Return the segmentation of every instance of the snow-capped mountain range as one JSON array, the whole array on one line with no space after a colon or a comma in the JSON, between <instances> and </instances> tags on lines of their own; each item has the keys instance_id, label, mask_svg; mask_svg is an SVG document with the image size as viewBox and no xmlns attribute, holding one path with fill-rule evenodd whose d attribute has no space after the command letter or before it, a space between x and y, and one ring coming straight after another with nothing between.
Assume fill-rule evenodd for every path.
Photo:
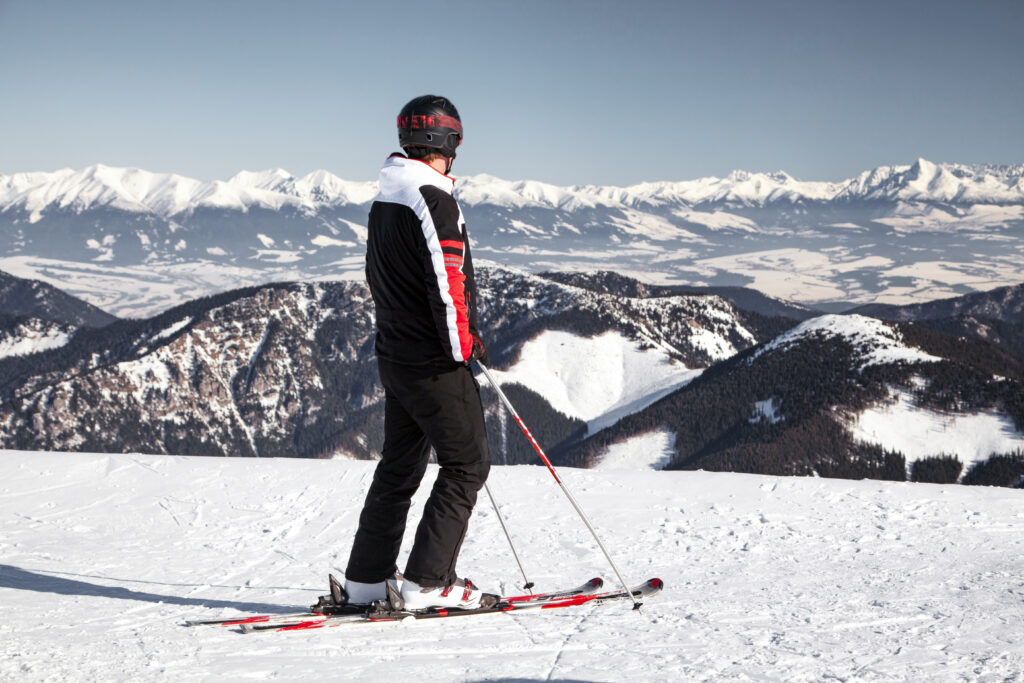
<instances>
[{"instance_id":1,"label":"snow-capped mountain range","mask_svg":"<svg viewBox=\"0 0 1024 683\"><path fill-rule=\"evenodd\" d=\"M277 210L287 205L314 208L322 204L366 204L376 193L376 182L347 182L325 171L318 171L298 179L281 169L258 172L240 172L226 181L216 180L206 182L175 174L159 174L133 168L119 168L95 165L82 170L63 169L52 173L22 173L0 177L0 211L19 209L29 212L29 222L39 222L47 211L69 210L80 213L100 208L110 208L168 218L210 208L247 211L252 208Z\"/></svg>"},{"instance_id":2,"label":"snow-capped mountain range","mask_svg":"<svg viewBox=\"0 0 1024 683\"><path fill-rule=\"evenodd\" d=\"M735 172L724 178L644 183L627 187L577 186L561 187L534 181L509 181L482 174L457 180L456 193L465 210L477 258L536 271L607 269L636 274L652 283L752 287L773 296L811 304L837 302L906 304L1017 283L1024 268L1024 166L934 164L921 158L911 165L879 167L842 182L798 181L785 173ZM282 170L239 173L225 181L202 181L177 175L98 165L81 170L0 175L0 270L48 281L117 315L151 315L174 304L235 286L283 280L361 278L367 209L376 192L376 182L349 182L322 170L298 178Z\"/></svg>"},{"instance_id":3,"label":"snow-capped mountain range","mask_svg":"<svg viewBox=\"0 0 1024 683\"><path fill-rule=\"evenodd\" d=\"M597 207L630 208L642 205L698 205L725 204L756 206L784 203L878 200L942 203L1013 205L1024 203L1024 164L1012 166L938 164L920 158L912 165L879 167L841 182L800 181L781 171L769 173L734 172L724 178L711 177L679 182L648 182L626 187L585 185L564 187L533 181L508 181L485 174L458 179L459 200L466 206L490 205L511 208L533 207L573 211ZM18 209L28 211L31 223L40 220L47 211L71 209L80 212L106 207L170 218L204 208L247 210L254 207L277 210L287 205L312 209L325 205L368 204L376 194L376 182L346 181L322 169L299 178L280 168L259 172L242 171L227 180L202 181L175 174L161 174L133 168L117 168L98 164L82 170L64 169L53 172L0 174L0 213Z\"/></svg>"}]
</instances>

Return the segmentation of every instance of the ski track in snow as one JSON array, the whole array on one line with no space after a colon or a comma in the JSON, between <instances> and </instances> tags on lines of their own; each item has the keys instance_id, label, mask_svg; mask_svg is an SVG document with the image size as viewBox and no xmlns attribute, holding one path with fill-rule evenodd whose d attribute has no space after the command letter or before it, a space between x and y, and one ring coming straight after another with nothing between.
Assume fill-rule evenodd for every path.
<instances>
[{"instance_id":1,"label":"ski track in snow","mask_svg":"<svg viewBox=\"0 0 1024 683\"><path fill-rule=\"evenodd\" d=\"M0 451L0 674L1 680L423 680L488 680L661 681L700 680L858 681L1019 680L1024 666L1024 492L1014 490L694 472L560 470L631 583L660 575L667 591L646 604L642 616L621 605L247 636L220 627L181 627L184 618L292 611L325 591L327 571L343 571L360 506L375 465L369 462L33 453ZM490 479L530 577L542 591L602 575L612 584L612 572L544 468L495 467ZM488 589L513 592L521 582L492 509L480 504L463 549L460 570ZM409 528L413 530L429 486L418 492Z\"/></svg>"}]
</instances>

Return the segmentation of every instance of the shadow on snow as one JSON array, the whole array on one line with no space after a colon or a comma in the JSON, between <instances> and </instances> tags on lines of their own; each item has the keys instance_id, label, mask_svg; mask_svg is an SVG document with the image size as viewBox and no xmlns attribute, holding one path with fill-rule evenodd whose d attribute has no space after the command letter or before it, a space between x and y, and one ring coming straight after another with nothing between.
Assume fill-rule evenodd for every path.
<instances>
[{"instance_id":1,"label":"shadow on snow","mask_svg":"<svg viewBox=\"0 0 1024 683\"><path fill-rule=\"evenodd\" d=\"M194 598L145 592L117 586L107 586L45 573L38 573L10 565L0 564L0 588L9 588L62 595L79 595L186 606L212 608L234 608L239 610L263 613L288 613L296 610L296 605L287 605L202 598Z\"/></svg>"}]
</instances>

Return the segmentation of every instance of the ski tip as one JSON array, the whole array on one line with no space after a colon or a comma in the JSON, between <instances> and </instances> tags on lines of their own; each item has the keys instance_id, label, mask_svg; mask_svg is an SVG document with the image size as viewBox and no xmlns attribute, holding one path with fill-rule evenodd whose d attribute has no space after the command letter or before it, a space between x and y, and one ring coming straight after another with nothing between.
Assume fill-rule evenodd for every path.
<instances>
[{"instance_id":1,"label":"ski tip","mask_svg":"<svg viewBox=\"0 0 1024 683\"><path fill-rule=\"evenodd\" d=\"M652 588L660 590L664 588L664 582L659 578L653 578L648 581L648 586Z\"/></svg>"},{"instance_id":2,"label":"ski tip","mask_svg":"<svg viewBox=\"0 0 1024 683\"><path fill-rule=\"evenodd\" d=\"M601 577L596 577L587 582L587 585L594 588L598 588L602 587L604 582Z\"/></svg>"}]
</instances>

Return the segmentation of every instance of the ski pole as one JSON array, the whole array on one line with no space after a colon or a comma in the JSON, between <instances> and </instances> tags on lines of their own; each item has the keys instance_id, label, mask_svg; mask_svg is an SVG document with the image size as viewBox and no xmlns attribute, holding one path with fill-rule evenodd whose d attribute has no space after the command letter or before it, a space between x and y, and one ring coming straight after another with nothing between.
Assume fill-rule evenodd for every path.
<instances>
[{"instance_id":1,"label":"ski pole","mask_svg":"<svg viewBox=\"0 0 1024 683\"><path fill-rule=\"evenodd\" d=\"M532 589L535 584L528 579L513 542L502 515L499 509L496 501L488 486L485 481L484 487L494 509L500 524L508 541L515 560L524 579L524 584L523 588L532 594Z\"/></svg>"},{"instance_id":2,"label":"ski pole","mask_svg":"<svg viewBox=\"0 0 1024 683\"><path fill-rule=\"evenodd\" d=\"M557 473L554 467L542 449L528 429L485 365L477 359L477 363L504 404L556 481L569 501L588 529L608 561L624 589L633 601L635 610L639 610L642 604L633 594L611 556L598 536L594 528L577 502Z\"/></svg>"}]
</instances>

